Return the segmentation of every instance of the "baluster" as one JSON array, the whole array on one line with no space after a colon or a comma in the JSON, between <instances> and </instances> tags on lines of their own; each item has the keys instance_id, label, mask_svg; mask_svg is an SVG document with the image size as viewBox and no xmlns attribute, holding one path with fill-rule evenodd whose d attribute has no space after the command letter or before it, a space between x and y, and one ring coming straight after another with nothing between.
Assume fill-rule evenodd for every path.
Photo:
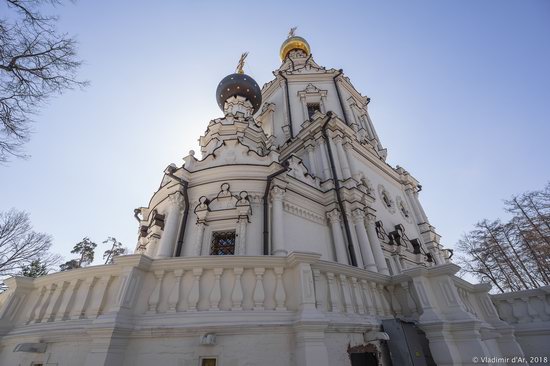
<instances>
[{"instance_id":1,"label":"baluster","mask_svg":"<svg viewBox=\"0 0 550 366\"><path fill-rule=\"evenodd\" d=\"M375 309L377 315L379 315L383 316L384 312L383 308L381 304L382 299L380 299L378 293L377 288L377 284L373 282L370 282L369 285L372 298Z\"/></svg>"},{"instance_id":2,"label":"baluster","mask_svg":"<svg viewBox=\"0 0 550 366\"><path fill-rule=\"evenodd\" d=\"M56 315L55 320L56 321L66 320L68 318L71 307L74 303L79 287L82 281L81 279L73 279L64 293L64 295L58 311Z\"/></svg>"},{"instance_id":3,"label":"baluster","mask_svg":"<svg viewBox=\"0 0 550 366\"><path fill-rule=\"evenodd\" d=\"M525 302L527 309L527 313L531 318L532 320L530 321L534 322L538 322L542 321L541 317L540 317L538 312L534 307L529 297L525 298L523 298L521 299Z\"/></svg>"},{"instance_id":4,"label":"baluster","mask_svg":"<svg viewBox=\"0 0 550 366\"><path fill-rule=\"evenodd\" d=\"M391 303L391 309L394 315L399 317L402 316L402 309L400 304L395 293L395 286L391 285L388 285L387 287L389 291Z\"/></svg>"},{"instance_id":5,"label":"baluster","mask_svg":"<svg viewBox=\"0 0 550 366\"><path fill-rule=\"evenodd\" d=\"M47 290L45 296L45 301L41 304L39 309L37 318L36 318L35 322L38 323L42 322L45 313L49 306L51 302L52 297L58 286L54 282L47 287Z\"/></svg>"},{"instance_id":6,"label":"baluster","mask_svg":"<svg viewBox=\"0 0 550 366\"><path fill-rule=\"evenodd\" d=\"M82 288L82 296L77 296L77 302L75 306L71 315L71 319L74 320L78 319L85 318L86 307L89 300L90 294L91 294L97 278L93 276L87 277Z\"/></svg>"},{"instance_id":7,"label":"baluster","mask_svg":"<svg viewBox=\"0 0 550 366\"><path fill-rule=\"evenodd\" d=\"M355 299L357 307L357 313L362 314L364 314L364 306L361 291L358 284L357 279L358 278L352 277L351 278L352 286Z\"/></svg>"},{"instance_id":8,"label":"baluster","mask_svg":"<svg viewBox=\"0 0 550 366\"><path fill-rule=\"evenodd\" d=\"M276 275L275 301L276 305L275 310L286 310L285 302L286 298L286 295L285 290L283 285L282 276L284 271L284 267L276 267L275 266L274 271Z\"/></svg>"},{"instance_id":9,"label":"baluster","mask_svg":"<svg viewBox=\"0 0 550 366\"><path fill-rule=\"evenodd\" d=\"M348 281L346 276L340 273L339 278L340 283L342 290L343 295L344 311L347 313L353 313L353 307L351 299L351 295Z\"/></svg>"},{"instance_id":10,"label":"baluster","mask_svg":"<svg viewBox=\"0 0 550 366\"><path fill-rule=\"evenodd\" d=\"M383 310L383 314L381 315L391 315L391 309L388 301L384 291L384 285L378 283L377 288L381 301L382 308Z\"/></svg>"},{"instance_id":11,"label":"baluster","mask_svg":"<svg viewBox=\"0 0 550 366\"><path fill-rule=\"evenodd\" d=\"M233 288L231 297L232 305L232 310L242 310L243 290L242 292L241 276L243 272L243 267L235 267L233 270L235 276L235 280Z\"/></svg>"},{"instance_id":12,"label":"baluster","mask_svg":"<svg viewBox=\"0 0 550 366\"><path fill-rule=\"evenodd\" d=\"M67 288L68 282L62 282L61 285L58 285L54 293L46 311L41 321L49 322L54 321L55 316L54 311L56 310L56 306L58 306L62 296L66 288Z\"/></svg>"},{"instance_id":13,"label":"baluster","mask_svg":"<svg viewBox=\"0 0 550 366\"><path fill-rule=\"evenodd\" d=\"M36 301L34 306L32 308L28 317L27 316L28 319L27 324L29 324L35 319L37 311L39 312L40 308L40 307L46 296L47 288L46 286L43 286L40 291L40 293Z\"/></svg>"},{"instance_id":14,"label":"baluster","mask_svg":"<svg viewBox=\"0 0 550 366\"><path fill-rule=\"evenodd\" d=\"M547 302L546 295L544 294L542 295L538 295L537 297L541 300L543 307L543 314L548 315L550 316L550 303L548 300Z\"/></svg>"},{"instance_id":15,"label":"baluster","mask_svg":"<svg viewBox=\"0 0 550 366\"><path fill-rule=\"evenodd\" d=\"M509 323L521 323L519 313L518 315L517 311L514 306L514 299L507 298L505 301L509 306L510 308L510 315L512 319L510 319Z\"/></svg>"},{"instance_id":16,"label":"baluster","mask_svg":"<svg viewBox=\"0 0 550 366\"><path fill-rule=\"evenodd\" d=\"M112 278L110 274L105 276L101 277L98 281L96 286L97 288L96 294L92 300L89 309L89 313L92 317L95 316L97 317L101 312L103 303L105 299L106 291L110 282Z\"/></svg>"},{"instance_id":17,"label":"baluster","mask_svg":"<svg viewBox=\"0 0 550 366\"><path fill-rule=\"evenodd\" d=\"M254 306L254 310L264 310L263 303L265 296L263 285L263 275L265 272L265 268L253 268L256 276L256 283L254 288L253 297Z\"/></svg>"},{"instance_id":18,"label":"baluster","mask_svg":"<svg viewBox=\"0 0 550 366\"><path fill-rule=\"evenodd\" d=\"M374 315L376 314L376 310L374 305L373 304L372 299L370 295L369 286L367 280L363 279L361 279L361 287L362 291L365 296L365 305L366 311L368 315Z\"/></svg>"},{"instance_id":19,"label":"baluster","mask_svg":"<svg viewBox=\"0 0 550 366\"><path fill-rule=\"evenodd\" d=\"M181 282L182 277L185 271L182 269L174 270L175 281L170 293L168 301L168 308L167 312L171 313L175 313L177 311L177 307L179 303L180 292Z\"/></svg>"},{"instance_id":20,"label":"baluster","mask_svg":"<svg viewBox=\"0 0 550 366\"><path fill-rule=\"evenodd\" d=\"M156 279L156 282L155 287L149 298L148 303L148 313L157 313L157 307L160 301L161 290L162 288L162 284L165 272L164 270L157 270L159 271L154 271L154 275Z\"/></svg>"},{"instance_id":21,"label":"baluster","mask_svg":"<svg viewBox=\"0 0 550 366\"><path fill-rule=\"evenodd\" d=\"M528 302L526 298L518 298L519 301L514 303L516 306L522 310L520 318L519 323L528 323L532 321L531 314L530 316L529 311Z\"/></svg>"},{"instance_id":22,"label":"baluster","mask_svg":"<svg viewBox=\"0 0 550 366\"><path fill-rule=\"evenodd\" d=\"M194 275L193 283L188 295L188 309L191 311L197 311L197 305L199 300L200 292L200 278L202 274L203 270L202 268L193 268L193 277Z\"/></svg>"},{"instance_id":23,"label":"baluster","mask_svg":"<svg viewBox=\"0 0 550 366\"><path fill-rule=\"evenodd\" d=\"M316 269L312 269L313 274L315 291L316 307L317 309L321 311L323 310L324 302L322 297L321 288L321 275L320 270Z\"/></svg>"},{"instance_id":24,"label":"baluster","mask_svg":"<svg viewBox=\"0 0 550 366\"><path fill-rule=\"evenodd\" d=\"M219 310L219 304L221 299L221 295L220 280L224 270L223 268L214 268L213 273L214 271L215 279L214 284L212 289L210 293L210 300L209 298L210 306L210 310Z\"/></svg>"},{"instance_id":25,"label":"baluster","mask_svg":"<svg viewBox=\"0 0 550 366\"><path fill-rule=\"evenodd\" d=\"M416 318L419 316L417 304L415 300L412 295L412 290L410 287L408 282L402 282L401 285L405 294L405 302L407 307L410 311L409 312L412 317Z\"/></svg>"},{"instance_id":26,"label":"baluster","mask_svg":"<svg viewBox=\"0 0 550 366\"><path fill-rule=\"evenodd\" d=\"M338 299L337 288L334 278L335 280L335 276L332 272L327 272L327 280L328 284L331 308L331 312L336 312L340 310L340 305Z\"/></svg>"}]
</instances>

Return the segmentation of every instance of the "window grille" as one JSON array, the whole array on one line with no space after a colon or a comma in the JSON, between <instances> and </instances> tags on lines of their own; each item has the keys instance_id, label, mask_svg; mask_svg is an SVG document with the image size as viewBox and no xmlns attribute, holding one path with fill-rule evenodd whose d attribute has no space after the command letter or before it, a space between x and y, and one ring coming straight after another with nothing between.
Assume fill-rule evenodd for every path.
<instances>
[{"instance_id":1,"label":"window grille","mask_svg":"<svg viewBox=\"0 0 550 366\"><path fill-rule=\"evenodd\" d=\"M225 231L223 232L214 232L212 235L212 239L210 251L210 255L234 255L235 251L235 239L236 235L234 231Z\"/></svg>"}]
</instances>

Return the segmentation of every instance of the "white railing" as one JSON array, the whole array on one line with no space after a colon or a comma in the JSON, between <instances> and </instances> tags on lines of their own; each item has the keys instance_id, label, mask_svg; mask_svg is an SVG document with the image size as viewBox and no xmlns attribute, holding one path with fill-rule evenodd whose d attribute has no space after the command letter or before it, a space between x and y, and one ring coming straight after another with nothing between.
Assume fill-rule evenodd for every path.
<instances>
[{"instance_id":1,"label":"white railing","mask_svg":"<svg viewBox=\"0 0 550 366\"><path fill-rule=\"evenodd\" d=\"M492 295L491 298L497 309L500 318L510 324L521 324L545 321L550 321L550 286L546 286L537 289L527 290L510 293Z\"/></svg>"},{"instance_id":2,"label":"white railing","mask_svg":"<svg viewBox=\"0 0 550 366\"><path fill-rule=\"evenodd\" d=\"M332 262L320 261L320 255L313 253L291 253L287 257L269 256L246 257L242 256L217 256L185 257L154 260L142 255L131 255L117 258L114 264L61 272L35 279L13 278L6 280L9 290L0 295L0 329L45 323L85 320L121 313L146 320L155 314L192 314L201 312L202 316L224 312L254 312L263 316L291 314L305 308L316 309L330 318L366 315L382 318L391 316L417 321L427 305L420 300L411 276L405 272L392 277ZM503 319L510 322L544 319L549 320L550 308L546 293L541 290L526 294L526 299L493 297ZM496 317L496 312L487 295L487 286L470 284L451 275L450 285L455 285L459 306L477 318L493 321ZM435 268L421 271L442 271ZM438 298L445 298L448 294L443 293Z\"/></svg>"}]
</instances>

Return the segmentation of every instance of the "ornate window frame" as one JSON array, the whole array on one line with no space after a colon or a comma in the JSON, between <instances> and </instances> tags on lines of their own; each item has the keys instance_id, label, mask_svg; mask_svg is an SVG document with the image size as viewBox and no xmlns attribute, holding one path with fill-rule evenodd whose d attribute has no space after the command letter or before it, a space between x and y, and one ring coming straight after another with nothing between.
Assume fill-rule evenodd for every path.
<instances>
[{"instance_id":1,"label":"ornate window frame","mask_svg":"<svg viewBox=\"0 0 550 366\"><path fill-rule=\"evenodd\" d=\"M319 104L320 112L322 113L326 113L326 109L325 106L327 94L327 90L322 90L313 85L314 84L309 83L304 90L298 91L297 93L300 99L302 106L303 113L303 117L304 121L309 121L310 119L308 111L308 104Z\"/></svg>"}]
</instances>

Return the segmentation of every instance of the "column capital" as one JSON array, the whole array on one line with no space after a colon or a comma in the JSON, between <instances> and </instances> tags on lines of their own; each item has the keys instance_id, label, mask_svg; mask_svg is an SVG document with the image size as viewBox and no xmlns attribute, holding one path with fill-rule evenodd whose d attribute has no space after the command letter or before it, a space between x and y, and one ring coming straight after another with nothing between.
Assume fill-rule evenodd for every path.
<instances>
[{"instance_id":1,"label":"column capital","mask_svg":"<svg viewBox=\"0 0 550 366\"><path fill-rule=\"evenodd\" d=\"M363 221L364 221L366 215L363 209L358 208L352 211L352 218L354 222L355 223L359 223Z\"/></svg>"},{"instance_id":2,"label":"column capital","mask_svg":"<svg viewBox=\"0 0 550 366\"><path fill-rule=\"evenodd\" d=\"M338 133L338 135L336 135L332 137L335 144L342 144L343 140L342 135L341 137Z\"/></svg>"},{"instance_id":3,"label":"column capital","mask_svg":"<svg viewBox=\"0 0 550 366\"><path fill-rule=\"evenodd\" d=\"M312 140L308 140L305 145L305 147L307 152L311 152L314 151L315 147L315 142Z\"/></svg>"},{"instance_id":4,"label":"column capital","mask_svg":"<svg viewBox=\"0 0 550 366\"><path fill-rule=\"evenodd\" d=\"M274 186L271 190L270 194L273 201L274 200L281 200L283 199L286 192L286 189L282 188L278 186Z\"/></svg>"},{"instance_id":5,"label":"column capital","mask_svg":"<svg viewBox=\"0 0 550 366\"><path fill-rule=\"evenodd\" d=\"M174 207L180 210L182 210L184 207L184 200L182 195L180 192L176 192L174 193L173 193L168 196L168 200L170 204L171 207Z\"/></svg>"},{"instance_id":6,"label":"column capital","mask_svg":"<svg viewBox=\"0 0 550 366\"><path fill-rule=\"evenodd\" d=\"M343 138L343 147L346 149L353 149L352 140L348 137L347 136Z\"/></svg>"},{"instance_id":7,"label":"column capital","mask_svg":"<svg viewBox=\"0 0 550 366\"><path fill-rule=\"evenodd\" d=\"M376 215L370 212L369 211L366 215L366 219L368 224L375 224L376 220Z\"/></svg>"},{"instance_id":8,"label":"column capital","mask_svg":"<svg viewBox=\"0 0 550 366\"><path fill-rule=\"evenodd\" d=\"M340 212L336 209L334 209L326 214L331 224L338 223L340 222L340 218L341 216Z\"/></svg>"}]
</instances>

